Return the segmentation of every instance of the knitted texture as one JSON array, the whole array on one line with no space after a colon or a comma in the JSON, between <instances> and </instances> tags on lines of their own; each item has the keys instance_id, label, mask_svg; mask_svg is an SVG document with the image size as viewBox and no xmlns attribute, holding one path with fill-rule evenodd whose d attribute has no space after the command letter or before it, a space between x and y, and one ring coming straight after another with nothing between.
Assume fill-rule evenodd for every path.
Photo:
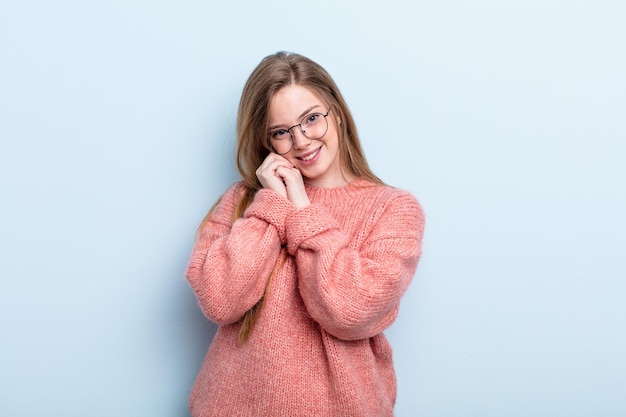
<instances>
[{"instance_id":1,"label":"knitted texture","mask_svg":"<svg viewBox=\"0 0 626 417\"><path fill-rule=\"evenodd\" d=\"M233 186L224 195L198 238L185 274L205 315L220 325L189 397L192 417L278 416L392 417L396 394L396 383L391 348L383 332L396 318L400 301L414 274L421 252L424 218L420 205L412 195L401 190L358 179L342 188L305 187L312 205L298 210L287 200L269 189L260 190L242 218L232 222L232 215L242 194L241 187ZM274 268L281 256L281 251L288 251L284 265L273 272L266 300L248 340L241 347L237 343L242 316L260 300Z\"/></svg>"}]
</instances>

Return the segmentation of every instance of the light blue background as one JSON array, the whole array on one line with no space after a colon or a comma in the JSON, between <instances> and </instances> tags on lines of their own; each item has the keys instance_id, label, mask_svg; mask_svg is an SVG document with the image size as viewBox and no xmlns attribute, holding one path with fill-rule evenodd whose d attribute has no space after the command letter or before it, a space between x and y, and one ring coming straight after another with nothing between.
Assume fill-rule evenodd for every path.
<instances>
[{"instance_id":1,"label":"light blue background","mask_svg":"<svg viewBox=\"0 0 626 417\"><path fill-rule=\"evenodd\" d=\"M233 167L234 122L240 91L249 73L264 55L283 49L301 52L325 66L339 85L353 110L371 166L387 182L415 193L428 213L423 258L397 321L387 333L394 348L399 386L397 416L568 416L626 416L626 263L626 144L626 4L618 0L446 1L243 2L117 0L102 2L24 0L0 3L0 415L5 416L185 416L188 394L214 329L202 316L183 275L197 225L211 204L238 177Z\"/></svg>"}]
</instances>

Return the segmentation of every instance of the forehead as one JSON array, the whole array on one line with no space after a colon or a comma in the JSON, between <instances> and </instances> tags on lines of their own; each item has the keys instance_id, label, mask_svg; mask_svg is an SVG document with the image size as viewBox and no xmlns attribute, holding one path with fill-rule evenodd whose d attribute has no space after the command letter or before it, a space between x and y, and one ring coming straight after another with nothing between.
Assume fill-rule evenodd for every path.
<instances>
[{"instance_id":1,"label":"forehead","mask_svg":"<svg viewBox=\"0 0 626 417\"><path fill-rule=\"evenodd\" d=\"M310 89L306 87L298 85L291 85L282 88L271 98L269 108L269 118L271 124L282 122L288 122L301 117L301 114L312 107L317 106L314 111L318 111L325 106L324 101L315 93Z\"/></svg>"}]
</instances>

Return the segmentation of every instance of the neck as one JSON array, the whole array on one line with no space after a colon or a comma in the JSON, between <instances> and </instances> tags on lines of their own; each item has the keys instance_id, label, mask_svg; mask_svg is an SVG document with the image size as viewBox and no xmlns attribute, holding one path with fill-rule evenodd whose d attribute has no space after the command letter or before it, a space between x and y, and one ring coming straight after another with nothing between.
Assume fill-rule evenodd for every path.
<instances>
[{"instance_id":1,"label":"neck","mask_svg":"<svg viewBox=\"0 0 626 417\"><path fill-rule=\"evenodd\" d=\"M331 178L317 179L312 179L304 178L304 183L310 186L318 188L332 188L341 187L346 185L351 182L357 177L352 174L345 172L342 170L339 176Z\"/></svg>"}]
</instances>

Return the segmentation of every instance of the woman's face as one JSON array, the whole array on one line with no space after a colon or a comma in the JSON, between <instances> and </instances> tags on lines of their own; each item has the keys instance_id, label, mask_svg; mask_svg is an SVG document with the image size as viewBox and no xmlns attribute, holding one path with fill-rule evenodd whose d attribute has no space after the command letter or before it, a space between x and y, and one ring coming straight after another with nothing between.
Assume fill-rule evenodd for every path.
<instances>
[{"instance_id":1,"label":"woman's face","mask_svg":"<svg viewBox=\"0 0 626 417\"><path fill-rule=\"evenodd\" d=\"M297 85L290 85L279 90L270 101L269 112L269 132L280 132L269 136L277 138L269 140L278 152L278 136L287 135L280 140L283 147L285 141L290 142L289 135L285 130L294 127L290 130L293 140L293 146L290 151L282 155L294 165L302 173L305 183L318 187L338 187L346 184L348 180L342 173L339 152L338 116L331 110L326 118L328 128L325 134L319 139L311 139L305 136L301 128L297 125L304 121L319 120L315 123L326 123L323 119L330 107L327 103L305 87ZM309 117L315 113L322 115Z\"/></svg>"}]
</instances>

